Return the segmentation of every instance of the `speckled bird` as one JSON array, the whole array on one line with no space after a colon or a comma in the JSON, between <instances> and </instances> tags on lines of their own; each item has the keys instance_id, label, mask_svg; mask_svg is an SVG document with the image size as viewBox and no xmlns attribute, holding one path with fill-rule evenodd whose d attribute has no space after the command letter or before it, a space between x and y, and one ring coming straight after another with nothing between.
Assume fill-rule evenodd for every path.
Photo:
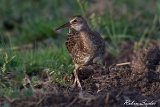
<instances>
[{"instance_id":1,"label":"speckled bird","mask_svg":"<svg viewBox=\"0 0 160 107\"><path fill-rule=\"evenodd\" d=\"M105 45L104 41L101 36L100 34L95 31L91 30L88 25L86 20L81 16L79 15L75 15L77 16L73 16L68 22L61 26L54 30L56 30L56 31L63 28L68 27L69 27L69 30L68 37L65 43L66 47L74 61L75 67L74 71L73 71L75 79L73 84L72 87L75 87L76 85L76 83L81 90L82 90L81 84L78 77L77 72L79 68L85 66L93 64L100 60L103 56L105 52Z\"/></svg>"}]
</instances>

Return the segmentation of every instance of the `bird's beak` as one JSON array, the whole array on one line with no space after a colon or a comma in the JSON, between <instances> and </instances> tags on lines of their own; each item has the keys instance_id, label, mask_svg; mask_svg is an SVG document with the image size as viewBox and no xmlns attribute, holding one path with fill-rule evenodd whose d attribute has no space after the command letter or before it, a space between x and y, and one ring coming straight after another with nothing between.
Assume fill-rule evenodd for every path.
<instances>
[{"instance_id":1,"label":"bird's beak","mask_svg":"<svg viewBox=\"0 0 160 107\"><path fill-rule=\"evenodd\" d=\"M68 22L59 27L54 30L56 31L63 28L68 27L70 27L71 23L70 25L70 22Z\"/></svg>"}]
</instances>

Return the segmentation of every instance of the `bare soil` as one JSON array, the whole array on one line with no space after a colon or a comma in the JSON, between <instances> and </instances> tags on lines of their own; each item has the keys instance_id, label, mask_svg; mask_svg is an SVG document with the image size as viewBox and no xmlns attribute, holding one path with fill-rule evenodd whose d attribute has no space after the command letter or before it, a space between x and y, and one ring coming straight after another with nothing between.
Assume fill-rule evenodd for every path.
<instances>
[{"instance_id":1,"label":"bare soil","mask_svg":"<svg viewBox=\"0 0 160 107\"><path fill-rule=\"evenodd\" d=\"M156 107L160 107L160 47L156 46L152 46L145 49L141 49L137 51L131 52L127 55L127 51L123 51L124 55L120 55L120 58L114 58L117 60L110 60L111 63L107 63L106 67L98 64L90 65L79 70L78 76L81 82L83 88L83 92L80 92L78 88L70 89L69 87L61 85L58 83L49 82L43 89L41 88L37 89L34 94L30 97L26 97L22 96L22 97L13 101L9 101L8 99L4 98L0 99L1 102L9 102L12 107L129 107ZM116 62L121 62L119 61L123 62L130 61L130 63L117 65ZM111 56L104 58L109 60ZM131 49L133 48L128 48Z\"/></svg>"}]
</instances>

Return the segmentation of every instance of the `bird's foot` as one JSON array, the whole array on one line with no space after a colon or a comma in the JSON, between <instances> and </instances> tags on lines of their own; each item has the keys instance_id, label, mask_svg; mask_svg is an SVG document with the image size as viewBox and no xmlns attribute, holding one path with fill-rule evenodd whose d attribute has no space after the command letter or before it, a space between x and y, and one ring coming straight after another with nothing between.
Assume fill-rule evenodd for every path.
<instances>
[{"instance_id":1,"label":"bird's foot","mask_svg":"<svg viewBox=\"0 0 160 107\"><path fill-rule=\"evenodd\" d=\"M75 89L75 88L77 85L80 90L81 91L82 91L82 87L79 79L77 73L77 69L78 71L79 67L76 67L73 72L74 74L74 81L73 85L70 86L71 89Z\"/></svg>"},{"instance_id":2,"label":"bird's foot","mask_svg":"<svg viewBox=\"0 0 160 107\"><path fill-rule=\"evenodd\" d=\"M71 90L73 90L77 87L75 86L78 86L78 88L81 92L83 90L81 85L79 81L78 79L78 81L76 80L70 87Z\"/></svg>"},{"instance_id":3,"label":"bird's foot","mask_svg":"<svg viewBox=\"0 0 160 107\"><path fill-rule=\"evenodd\" d=\"M82 87L79 80L77 82L78 88L81 90L79 91L83 91Z\"/></svg>"},{"instance_id":4,"label":"bird's foot","mask_svg":"<svg viewBox=\"0 0 160 107\"><path fill-rule=\"evenodd\" d=\"M70 87L72 90L76 88L76 83L72 83L74 84L70 85Z\"/></svg>"}]
</instances>

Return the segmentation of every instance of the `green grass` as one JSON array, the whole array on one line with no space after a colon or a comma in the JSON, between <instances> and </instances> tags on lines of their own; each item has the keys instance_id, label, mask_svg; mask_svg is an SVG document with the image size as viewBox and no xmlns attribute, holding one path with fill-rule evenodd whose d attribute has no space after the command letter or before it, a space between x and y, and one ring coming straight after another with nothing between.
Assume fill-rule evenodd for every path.
<instances>
[{"instance_id":1,"label":"green grass","mask_svg":"<svg viewBox=\"0 0 160 107\"><path fill-rule=\"evenodd\" d=\"M108 52L114 55L117 55L122 52L118 45L119 42L124 41L134 41L135 45L135 50L142 46L145 47L149 44L150 39L155 39L155 40L160 38L159 33L160 13L160 2L151 0L117 0L112 0L112 6L106 8L103 14L96 13L90 12L90 8L86 8L92 5L93 1L87 0L46 0L48 1L40 0L0 0L0 66L0 96L7 95L9 96L18 97L17 92L21 91L20 89L28 82L24 81L25 75L24 70L27 74L32 75L32 79L35 83L40 81L38 77L42 72L48 72L51 76L51 80L59 82L66 85L67 83L63 80L63 76L66 75L69 77L74 67L73 62L68 52L65 47L64 43L66 38L67 29L64 29L59 32L55 32L54 29L68 21L69 18L74 15L79 14L86 16L88 22L90 27L96 31L100 32L106 43L106 48ZM22 91L25 96L26 95L32 94L32 90L26 89ZM13 78L9 79L7 75L13 75ZM25 48L25 46L29 46L33 46L30 48Z\"/></svg>"},{"instance_id":2,"label":"green grass","mask_svg":"<svg viewBox=\"0 0 160 107\"><path fill-rule=\"evenodd\" d=\"M51 70L52 71L56 70L54 71L60 72L67 71L67 68L69 64L73 64L71 58L66 50L67 49L63 46L60 48L56 46L52 47L48 47L38 48L33 50L31 49L23 51L18 51L14 50L14 51L7 50L6 52L4 49L2 53L0 53L0 56L5 56L7 54L8 57L7 68L10 72L18 70L18 69L23 70L23 69L27 71L27 72L31 72L35 71L40 72L41 70L39 69L47 69L47 68ZM4 57L1 57L1 65L6 62L4 59Z\"/></svg>"},{"instance_id":3,"label":"green grass","mask_svg":"<svg viewBox=\"0 0 160 107\"><path fill-rule=\"evenodd\" d=\"M29 75L34 76L32 77L33 81L38 81L34 78L43 72L49 72L47 73L51 74L50 79L53 81L58 82L64 84L67 84L63 82L63 77L65 77L61 75L65 74L64 75L69 77L73 69L73 63L71 58L66 50L67 49L63 46L60 47L62 48L56 47L49 47L43 48L45 47L38 48L34 50L16 51L17 50L13 51L7 50L6 52L4 49L2 53L0 53L1 59L0 65L2 65L1 73L0 73L2 77L1 78L1 83L0 85L1 89L10 89L11 93L9 93L6 90L4 94L12 94L12 92L16 91L25 84L26 84L26 81L23 81L25 77L25 75L24 71ZM8 74L13 75L13 77L9 81Z\"/></svg>"}]
</instances>

